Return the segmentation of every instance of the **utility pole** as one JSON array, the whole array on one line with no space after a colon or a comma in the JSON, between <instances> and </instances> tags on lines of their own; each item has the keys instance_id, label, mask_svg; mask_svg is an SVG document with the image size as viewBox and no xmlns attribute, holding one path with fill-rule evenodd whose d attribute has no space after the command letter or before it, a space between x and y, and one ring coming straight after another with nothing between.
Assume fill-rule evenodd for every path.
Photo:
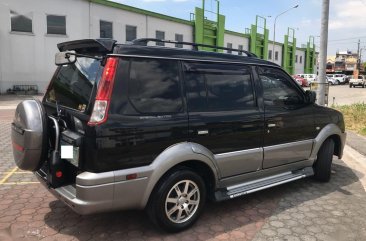
<instances>
[{"instance_id":1,"label":"utility pole","mask_svg":"<svg viewBox=\"0 0 366 241\"><path fill-rule=\"evenodd\" d=\"M361 62L360 58L360 54L361 56L360 51L360 38L358 41L357 57L358 58L357 61L357 70L360 70L360 60Z\"/></svg>"},{"instance_id":2,"label":"utility pole","mask_svg":"<svg viewBox=\"0 0 366 241\"><path fill-rule=\"evenodd\" d=\"M319 63L319 86L317 94L317 103L322 106L324 106L325 102L325 95L326 73L326 69L327 51L328 33L329 11L329 4L330 0L323 0L322 3L321 27L320 42Z\"/></svg>"}]
</instances>

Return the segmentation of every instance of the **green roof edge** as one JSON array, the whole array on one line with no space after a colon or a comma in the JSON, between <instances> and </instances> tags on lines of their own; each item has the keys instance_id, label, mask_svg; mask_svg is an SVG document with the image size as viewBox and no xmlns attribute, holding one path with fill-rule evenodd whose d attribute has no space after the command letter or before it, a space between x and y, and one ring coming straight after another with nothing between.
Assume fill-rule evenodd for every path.
<instances>
[{"instance_id":1,"label":"green roof edge","mask_svg":"<svg viewBox=\"0 0 366 241\"><path fill-rule=\"evenodd\" d=\"M113 2L106 0L89 0L89 2L98 4L106 6L124 10L149 16L158 18L170 21L188 25L194 25L194 23L188 20L180 19L181 18L172 17L167 15L161 14L146 10L130 6L119 3Z\"/></svg>"},{"instance_id":2,"label":"green roof edge","mask_svg":"<svg viewBox=\"0 0 366 241\"><path fill-rule=\"evenodd\" d=\"M194 22L187 20L174 17L142 9L123 4L109 1L107 0L88 0L89 2L98 4L110 7L124 10L132 12L149 16L174 22L188 25L193 26L194 26ZM250 35L225 29L225 33L240 37L243 37L250 38ZM283 46L284 44L279 42L275 42L276 46L277 45ZM297 50L300 50L304 51L305 49L300 47L296 47ZM270 39L268 43L274 43Z\"/></svg>"}]
</instances>

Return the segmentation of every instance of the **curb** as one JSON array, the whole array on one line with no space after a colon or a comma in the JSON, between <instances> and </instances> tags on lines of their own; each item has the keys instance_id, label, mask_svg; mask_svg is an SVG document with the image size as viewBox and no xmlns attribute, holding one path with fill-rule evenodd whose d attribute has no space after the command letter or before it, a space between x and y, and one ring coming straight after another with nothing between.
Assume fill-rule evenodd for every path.
<instances>
[{"instance_id":1,"label":"curb","mask_svg":"<svg viewBox=\"0 0 366 241\"><path fill-rule=\"evenodd\" d=\"M15 105L11 105L13 106L0 106L0 110L15 110L17 106Z\"/></svg>"},{"instance_id":2,"label":"curb","mask_svg":"<svg viewBox=\"0 0 366 241\"><path fill-rule=\"evenodd\" d=\"M343 158L342 159L352 170L359 179L365 190L366 192L366 156L363 155L348 145L345 145Z\"/></svg>"}]
</instances>

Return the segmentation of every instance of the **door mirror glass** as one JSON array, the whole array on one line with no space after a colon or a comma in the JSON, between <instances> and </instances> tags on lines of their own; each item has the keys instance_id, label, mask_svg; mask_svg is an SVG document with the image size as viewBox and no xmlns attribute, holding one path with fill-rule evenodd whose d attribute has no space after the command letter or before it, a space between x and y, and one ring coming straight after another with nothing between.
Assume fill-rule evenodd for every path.
<instances>
[{"instance_id":1,"label":"door mirror glass","mask_svg":"<svg viewBox=\"0 0 366 241\"><path fill-rule=\"evenodd\" d=\"M63 52L59 52L55 54L55 64L58 65L63 65L72 64L76 62L76 58L75 51L67 51Z\"/></svg>"},{"instance_id":2,"label":"door mirror glass","mask_svg":"<svg viewBox=\"0 0 366 241\"><path fill-rule=\"evenodd\" d=\"M306 101L311 104L315 103L316 99L316 92L308 90L305 92L306 96Z\"/></svg>"}]
</instances>

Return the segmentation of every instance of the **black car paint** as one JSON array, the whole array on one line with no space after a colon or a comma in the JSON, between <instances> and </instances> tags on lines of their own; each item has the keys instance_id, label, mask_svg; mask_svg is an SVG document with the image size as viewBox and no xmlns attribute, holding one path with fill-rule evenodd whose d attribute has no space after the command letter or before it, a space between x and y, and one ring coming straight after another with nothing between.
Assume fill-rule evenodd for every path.
<instances>
[{"instance_id":1,"label":"black car paint","mask_svg":"<svg viewBox=\"0 0 366 241\"><path fill-rule=\"evenodd\" d=\"M279 131L268 141L264 141L265 130L263 95L255 66L260 65L280 68L277 64L255 58L215 53L155 47L147 47L127 45L117 45L112 55L120 57L109 110L107 122L97 126L87 126L91 111L90 107L84 112L61 107L64 113L63 118L66 122L70 130L76 132L73 116L77 118L82 122L84 129L80 154L79 169L96 173L148 165L166 148L178 142L195 141L213 149L214 153L226 152L257 147L267 144L275 144L279 140L294 140L299 136L305 138L314 138L317 133L310 129L313 124L321 127L330 122L339 124L338 116L333 110L317 106L311 103L304 103L305 113L287 110L283 108L279 111L273 110L267 113L267 118L278 120L289 120L294 117L301 123L307 123L307 128L302 128L298 125L293 125L283 131ZM171 59L175 61L186 59L202 61L233 62L251 66L253 72L256 103L256 107L251 111L249 117L247 111L232 113L228 116L226 112L218 113L194 113L189 117L186 106L183 112L175 115L155 115L142 118L140 115L128 116L119 114L121 108L128 104L127 94L128 58L133 56L144 58L148 57ZM195 134L203 125L212 130L208 136L199 137ZM55 106L43 100L48 115L55 115ZM183 75L180 75L185 106L187 101L184 91ZM305 95L304 91L295 84L295 86ZM307 120L302 120L304 114ZM296 131L296 138L292 135ZM242 140L240 144L235 140ZM94 90L92 96L96 96ZM220 145L226 143L226 147Z\"/></svg>"}]
</instances>

